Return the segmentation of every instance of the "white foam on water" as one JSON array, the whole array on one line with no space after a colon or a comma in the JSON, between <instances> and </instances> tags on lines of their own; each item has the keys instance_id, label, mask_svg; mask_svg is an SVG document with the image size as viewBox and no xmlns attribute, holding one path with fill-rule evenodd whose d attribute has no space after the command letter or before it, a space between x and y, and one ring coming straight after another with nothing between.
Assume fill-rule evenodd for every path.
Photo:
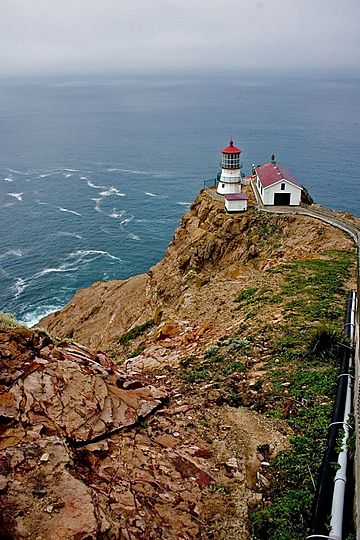
<instances>
[{"instance_id":1,"label":"white foam on water","mask_svg":"<svg viewBox=\"0 0 360 540\"><path fill-rule=\"evenodd\" d=\"M125 194L121 192L116 188L112 186L105 191L100 192L99 195L102 197L107 197L113 195L115 195L121 197L127 196Z\"/></svg>"},{"instance_id":2,"label":"white foam on water","mask_svg":"<svg viewBox=\"0 0 360 540\"><path fill-rule=\"evenodd\" d=\"M79 239L80 239L84 238L79 234L70 232L62 231L57 231L59 232L53 234L56 236L58 236L73 237Z\"/></svg>"},{"instance_id":3,"label":"white foam on water","mask_svg":"<svg viewBox=\"0 0 360 540\"><path fill-rule=\"evenodd\" d=\"M26 281L22 278L17 278L12 288L14 294L14 298L18 298L23 291L27 286Z\"/></svg>"},{"instance_id":4,"label":"white foam on water","mask_svg":"<svg viewBox=\"0 0 360 540\"><path fill-rule=\"evenodd\" d=\"M80 176L80 180L88 180L88 177L84 176Z\"/></svg>"},{"instance_id":5,"label":"white foam on water","mask_svg":"<svg viewBox=\"0 0 360 540\"><path fill-rule=\"evenodd\" d=\"M71 173L65 173L62 175L66 178L72 177L74 175Z\"/></svg>"},{"instance_id":6,"label":"white foam on water","mask_svg":"<svg viewBox=\"0 0 360 540\"><path fill-rule=\"evenodd\" d=\"M8 202L10 203L6 203L3 205L2 206L3 209L8 208L16 204L14 203L16 202Z\"/></svg>"},{"instance_id":7,"label":"white foam on water","mask_svg":"<svg viewBox=\"0 0 360 540\"><path fill-rule=\"evenodd\" d=\"M75 252L70 254L68 258L74 258L78 257L79 259L78 263L89 255L92 255L105 256L118 261L122 262L121 258L117 257L106 251L100 250L78 250Z\"/></svg>"},{"instance_id":8,"label":"white foam on water","mask_svg":"<svg viewBox=\"0 0 360 540\"><path fill-rule=\"evenodd\" d=\"M13 179L8 177L6 177L5 176L4 181L10 182L13 182Z\"/></svg>"},{"instance_id":9,"label":"white foam on water","mask_svg":"<svg viewBox=\"0 0 360 540\"><path fill-rule=\"evenodd\" d=\"M115 219L121 218L126 212L125 210L117 211L114 207L110 215L108 216Z\"/></svg>"},{"instance_id":10,"label":"white foam on water","mask_svg":"<svg viewBox=\"0 0 360 540\"><path fill-rule=\"evenodd\" d=\"M11 249L2 254L0 254L0 260L2 260L12 256L17 257L22 257L23 255L22 249L14 248L12 249Z\"/></svg>"},{"instance_id":11,"label":"white foam on water","mask_svg":"<svg viewBox=\"0 0 360 540\"><path fill-rule=\"evenodd\" d=\"M88 181L86 182L88 186L94 189L106 189L107 187L108 186L101 185L97 185L90 181L91 180L86 180ZM83 178L86 179L86 177Z\"/></svg>"},{"instance_id":12,"label":"white foam on water","mask_svg":"<svg viewBox=\"0 0 360 540\"><path fill-rule=\"evenodd\" d=\"M159 196L155 194L150 192L145 192L145 195L152 197L157 197Z\"/></svg>"},{"instance_id":13,"label":"white foam on water","mask_svg":"<svg viewBox=\"0 0 360 540\"><path fill-rule=\"evenodd\" d=\"M6 194L15 198L20 201L22 201L22 198L23 192L19 193L8 193Z\"/></svg>"},{"instance_id":14,"label":"white foam on water","mask_svg":"<svg viewBox=\"0 0 360 540\"><path fill-rule=\"evenodd\" d=\"M8 168L7 170L10 172L17 174L23 175L27 175L28 174L14 169Z\"/></svg>"},{"instance_id":15,"label":"white foam on water","mask_svg":"<svg viewBox=\"0 0 360 540\"><path fill-rule=\"evenodd\" d=\"M120 222L121 227L122 225L126 225L134 219L134 216L130 216L130 217L125 219Z\"/></svg>"},{"instance_id":16,"label":"white foam on water","mask_svg":"<svg viewBox=\"0 0 360 540\"><path fill-rule=\"evenodd\" d=\"M135 234L131 233L128 234L129 238L131 238L133 240L137 241L141 241L141 238Z\"/></svg>"},{"instance_id":17,"label":"white foam on water","mask_svg":"<svg viewBox=\"0 0 360 540\"><path fill-rule=\"evenodd\" d=\"M192 203L190 202L186 202L180 201L176 203L177 205L184 206L191 206Z\"/></svg>"},{"instance_id":18,"label":"white foam on water","mask_svg":"<svg viewBox=\"0 0 360 540\"><path fill-rule=\"evenodd\" d=\"M19 323L24 325L30 328L34 326L44 317L62 308L64 306L56 303L52 305L47 305L36 307L34 310L24 314L20 320L19 318Z\"/></svg>"},{"instance_id":19,"label":"white foam on water","mask_svg":"<svg viewBox=\"0 0 360 540\"><path fill-rule=\"evenodd\" d=\"M95 211L96 211L100 213L102 213L102 211L100 207L100 203L102 199L103 198L92 198L91 200L95 202L95 206L94 207Z\"/></svg>"},{"instance_id":20,"label":"white foam on water","mask_svg":"<svg viewBox=\"0 0 360 540\"><path fill-rule=\"evenodd\" d=\"M78 266L74 266L75 262L71 262L69 263L64 263L59 266L60 267L54 268L46 268L35 274L29 280L29 285L32 280L40 278L45 275L53 273L74 272L78 270L79 268Z\"/></svg>"},{"instance_id":21,"label":"white foam on water","mask_svg":"<svg viewBox=\"0 0 360 540\"><path fill-rule=\"evenodd\" d=\"M57 207L60 211L68 213L79 216L79 217L83 217L81 216L83 215L75 211L60 207Z\"/></svg>"},{"instance_id":22,"label":"white foam on water","mask_svg":"<svg viewBox=\"0 0 360 540\"><path fill-rule=\"evenodd\" d=\"M109 168L108 167L107 172L124 172L137 175L141 175L156 176L156 173L149 171L133 170L129 169L117 168Z\"/></svg>"}]
</instances>

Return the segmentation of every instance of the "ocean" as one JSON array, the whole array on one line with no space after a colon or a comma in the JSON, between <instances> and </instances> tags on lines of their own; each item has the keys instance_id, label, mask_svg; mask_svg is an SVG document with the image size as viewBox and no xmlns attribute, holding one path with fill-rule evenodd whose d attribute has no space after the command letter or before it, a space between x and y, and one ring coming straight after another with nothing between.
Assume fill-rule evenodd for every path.
<instances>
[{"instance_id":1,"label":"ocean","mask_svg":"<svg viewBox=\"0 0 360 540\"><path fill-rule=\"evenodd\" d=\"M47 313L63 307L78 288L86 287L98 280L123 279L145 271L162 257L182 216L206 181L214 178L219 170L220 150L232 139L241 148L245 174L250 174L251 165L265 163L274 152L278 162L289 167L318 203L360 216L359 172L360 168L360 77L349 74L326 74L288 75L245 73L234 73L95 77L0 81L0 310L13 312L21 322L32 325Z\"/></svg>"}]
</instances>

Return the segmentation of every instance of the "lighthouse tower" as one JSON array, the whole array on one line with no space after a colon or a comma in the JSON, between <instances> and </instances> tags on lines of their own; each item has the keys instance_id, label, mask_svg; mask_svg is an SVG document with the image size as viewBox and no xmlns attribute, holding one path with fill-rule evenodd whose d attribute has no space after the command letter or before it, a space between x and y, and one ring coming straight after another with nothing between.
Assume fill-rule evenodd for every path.
<instances>
[{"instance_id":1,"label":"lighthouse tower","mask_svg":"<svg viewBox=\"0 0 360 540\"><path fill-rule=\"evenodd\" d=\"M241 193L241 172L242 164L240 160L240 156L241 150L234 146L233 140L230 140L229 146L222 150L221 175L217 187L217 193L223 195L230 194Z\"/></svg>"}]
</instances>

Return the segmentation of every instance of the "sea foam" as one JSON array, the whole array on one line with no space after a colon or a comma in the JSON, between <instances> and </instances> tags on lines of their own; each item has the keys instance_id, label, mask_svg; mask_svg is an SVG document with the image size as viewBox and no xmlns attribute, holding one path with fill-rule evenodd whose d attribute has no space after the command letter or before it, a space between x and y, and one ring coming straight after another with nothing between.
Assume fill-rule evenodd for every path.
<instances>
[{"instance_id":1,"label":"sea foam","mask_svg":"<svg viewBox=\"0 0 360 540\"><path fill-rule=\"evenodd\" d=\"M8 193L6 194L15 198L20 201L22 201L22 198L23 192L19 193Z\"/></svg>"}]
</instances>

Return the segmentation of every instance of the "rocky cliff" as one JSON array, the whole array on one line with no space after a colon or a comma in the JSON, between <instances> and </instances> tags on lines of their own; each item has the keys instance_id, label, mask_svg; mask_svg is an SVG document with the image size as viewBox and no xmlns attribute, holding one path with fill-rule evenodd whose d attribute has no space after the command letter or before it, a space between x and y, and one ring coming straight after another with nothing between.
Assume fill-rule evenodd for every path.
<instances>
[{"instance_id":1,"label":"rocky cliff","mask_svg":"<svg viewBox=\"0 0 360 540\"><path fill-rule=\"evenodd\" d=\"M41 326L49 330L3 329L0 336L1 380L0 408L2 425L0 438L2 511L0 531L4 538L96 539L245 539L250 538L249 509L271 507L272 482L282 486L281 471L270 467L271 458L289 446L289 435L305 429L317 412L307 417L312 406L331 407L331 398L317 381L328 381L334 370L324 363L306 362L306 337L320 318L341 322L345 289L354 284L354 250L351 240L338 230L306 217L265 215L250 209L246 214L229 216L224 212L222 203L203 192L184 216L163 259L145 274L122 281L99 283L79 291L64 309L43 319ZM302 503L290 520L295 526L308 520L306 503ZM297 455L298 477L307 470ZM312 434L312 444L319 448L322 434L318 423L319 441ZM317 457L309 461L312 476L316 474ZM276 514L267 522L259 520L269 532Z\"/></svg>"},{"instance_id":2,"label":"rocky cliff","mask_svg":"<svg viewBox=\"0 0 360 540\"><path fill-rule=\"evenodd\" d=\"M65 308L44 318L39 324L57 336L72 338L94 349L106 347L128 330L152 319L159 330L158 335L153 336L153 342L158 343L170 331L172 338L180 334L189 333L202 341L201 336L206 332L212 338L223 333L225 328L236 327L241 319L241 314L234 311L233 297L244 288L253 286L259 288L266 286L270 279L268 270L293 259L313 258L329 249L353 249L352 242L336 229L308 217L291 215L275 216L250 210L244 214L230 215L225 213L222 201L216 201L203 192L184 216L163 259L146 273L123 281L98 282L86 289L79 290ZM279 280L275 274L271 274L271 285L275 285Z\"/></svg>"}]
</instances>

